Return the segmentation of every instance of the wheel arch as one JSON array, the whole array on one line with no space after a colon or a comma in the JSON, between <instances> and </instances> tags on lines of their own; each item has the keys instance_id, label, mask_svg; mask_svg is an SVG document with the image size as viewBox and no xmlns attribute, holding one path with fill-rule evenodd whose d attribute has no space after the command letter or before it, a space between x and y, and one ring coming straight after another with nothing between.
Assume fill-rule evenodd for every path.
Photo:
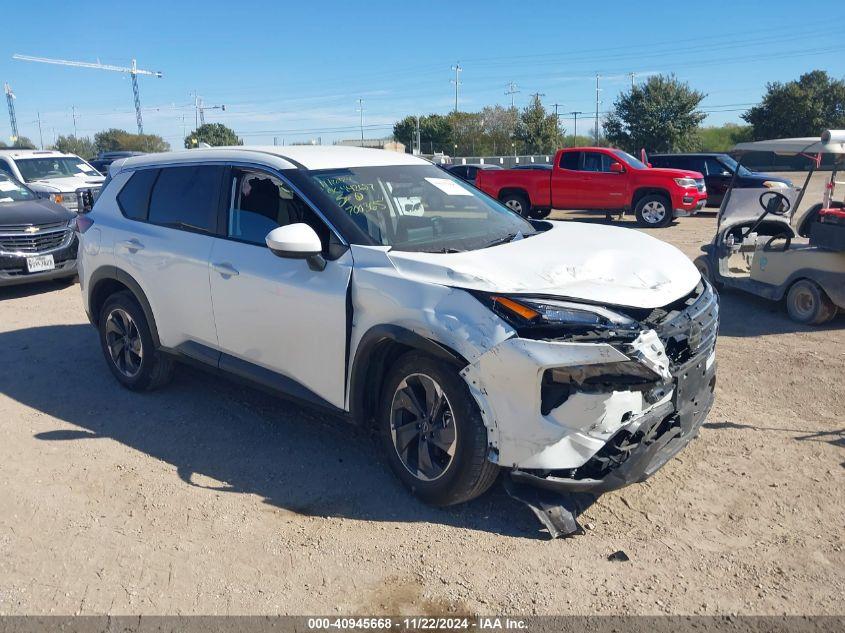
<instances>
[{"instance_id":1,"label":"wheel arch","mask_svg":"<svg viewBox=\"0 0 845 633\"><path fill-rule=\"evenodd\" d=\"M666 189L658 187L648 186L636 189L633 193L631 201L631 208L634 209L642 198L649 195L659 195L665 197L669 202L669 206L672 207L672 200L670 192ZM673 209L669 209L670 213Z\"/></svg>"},{"instance_id":2,"label":"wheel arch","mask_svg":"<svg viewBox=\"0 0 845 633\"><path fill-rule=\"evenodd\" d=\"M526 189L518 187L507 187L503 188L498 192L497 199L501 201L506 196L510 194L516 194L524 196L530 205L532 204L531 197Z\"/></svg>"},{"instance_id":3,"label":"wheel arch","mask_svg":"<svg viewBox=\"0 0 845 633\"><path fill-rule=\"evenodd\" d=\"M88 299L89 317L93 325L98 326L101 309L108 297L118 292L128 291L135 297L142 309L150 330L151 336L156 347L161 347L161 345L153 312L148 299L138 282L130 275L121 269L114 266L102 266L92 273L89 283Z\"/></svg>"},{"instance_id":4,"label":"wheel arch","mask_svg":"<svg viewBox=\"0 0 845 633\"><path fill-rule=\"evenodd\" d=\"M822 271L806 268L795 271L791 274L784 283L777 287L774 299L778 301L783 300L786 296L790 288L796 283L803 280L810 281L818 285L831 301L839 308L845 310L845 273L839 273L827 271Z\"/></svg>"},{"instance_id":5,"label":"wheel arch","mask_svg":"<svg viewBox=\"0 0 845 633\"><path fill-rule=\"evenodd\" d=\"M465 358L448 346L401 326L386 324L371 327L364 335L357 346L350 374L349 409L354 421L363 424L372 422L381 394L381 387L386 373L397 358L408 351L421 351L452 364L458 369L470 364Z\"/></svg>"}]
</instances>

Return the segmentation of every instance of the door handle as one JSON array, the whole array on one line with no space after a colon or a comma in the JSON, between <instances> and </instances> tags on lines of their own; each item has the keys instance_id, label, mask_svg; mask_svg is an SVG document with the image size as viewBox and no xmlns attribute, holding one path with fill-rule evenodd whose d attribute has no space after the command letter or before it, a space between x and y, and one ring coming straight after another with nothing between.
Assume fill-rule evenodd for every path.
<instances>
[{"instance_id":1,"label":"door handle","mask_svg":"<svg viewBox=\"0 0 845 633\"><path fill-rule=\"evenodd\" d=\"M144 248L143 244L133 237L132 239L121 242L119 246L125 247L130 253L134 253Z\"/></svg>"},{"instance_id":2,"label":"door handle","mask_svg":"<svg viewBox=\"0 0 845 633\"><path fill-rule=\"evenodd\" d=\"M212 264L212 268L219 274L225 278L239 275L239 271L235 268L228 262L221 262Z\"/></svg>"}]
</instances>

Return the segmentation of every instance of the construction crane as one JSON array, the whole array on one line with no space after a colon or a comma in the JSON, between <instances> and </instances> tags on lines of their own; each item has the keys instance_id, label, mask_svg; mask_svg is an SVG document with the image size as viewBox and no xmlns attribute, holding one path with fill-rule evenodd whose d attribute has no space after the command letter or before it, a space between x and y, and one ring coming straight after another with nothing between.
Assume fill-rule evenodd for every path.
<instances>
[{"instance_id":1,"label":"construction crane","mask_svg":"<svg viewBox=\"0 0 845 633\"><path fill-rule=\"evenodd\" d=\"M19 137L15 111L14 104L14 99L16 98L9 84L4 82L4 90L6 97L12 134L11 139L13 144L17 142Z\"/></svg>"},{"instance_id":2,"label":"construction crane","mask_svg":"<svg viewBox=\"0 0 845 633\"><path fill-rule=\"evenodd\" d=\"M138 134L144 134L139 91L137 80L138 75L152 76L160 79L164 74L160 71L153 71L138 69L135 59L131 59L131 67L125 67L89 62L83 62L55 59L35 57L26 55L15 54L12 58L18 60L76 67L89 68L119 72L128 73L131 77Z\"/></svg>"}]
</instances>

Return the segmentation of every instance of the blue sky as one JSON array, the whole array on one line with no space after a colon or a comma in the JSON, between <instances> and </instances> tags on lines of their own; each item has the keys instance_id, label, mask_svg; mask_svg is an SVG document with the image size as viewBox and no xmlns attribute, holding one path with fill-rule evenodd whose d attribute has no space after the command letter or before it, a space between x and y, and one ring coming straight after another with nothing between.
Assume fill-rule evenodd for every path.
<instances>
[{"instance_id":1,"label":"blue sky","mask_svg":"<svg viewBox=\"0 0 845 633\"><path fill-rule=\"evenodd\" d=\"M160 134L176 148L194 123L193 91L200 93L206 105L226 104L227 111L208 110L206 121L227 123L249 144L302 141L321 137L324 143L358 136L357 98L363 98L367 137L387 136L394 121L409 113L449 112L454 106L453 64L461 64L460 107L467 110L511 102L504 93L510 81L517 83L516 105L523 106L534 92L544 93L544 104L561 103L560 112L595 111L595 73L602 74L602 111L609 108L620 91L630 86L631 71L639 81L650 73L672 72L708 95L701 107L708 112L707 125L739 120L739 114L762 97L767 81L788 81L816 67L845 78L845 60L841 33L819 32L828 25L839 30L845 22L845 1L687 2L593 2L466 0L459 2L364 1L276 2L230 1L44 2L33 0L4 4L0 59L0 80L9 82L15 92L19 130L38 144L37 111L41 116L44 142L73 131L72 109L75 105L79 135L90 135L109 126L136 130L129 77L118 73L13 61L13 53L125 65L135 56L140 68L164 71L163 79L140 78L145 132ZM5 107L0 117L0 135L6 139L10 133ZM579 119L579 132L586 130L592 121ZM562 124L572 133L572 120L562 116Z\"/></svg>"}]
</instances>

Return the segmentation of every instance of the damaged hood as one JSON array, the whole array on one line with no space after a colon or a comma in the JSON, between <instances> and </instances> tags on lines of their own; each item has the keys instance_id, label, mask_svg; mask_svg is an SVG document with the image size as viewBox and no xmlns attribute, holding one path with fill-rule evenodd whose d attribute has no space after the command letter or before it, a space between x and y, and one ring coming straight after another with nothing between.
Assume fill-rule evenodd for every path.
<instances>
[{"instance_id":1,"label":"damaged hood","mask_svg":"<svg viewBox=\"0 0 845 633\"><path fill-rule=\"evenodd\" d=\"M693 291L701 277L692 262L678 249L662 241L632 229L572 222L549 222L553 228L527 238L488 248L458 253L434 253L389 251L387 255L400 274L426 282L479 291L529 295L549 295L605 304L648 309L666 305Z\"/></svg>"}]
</instances>

